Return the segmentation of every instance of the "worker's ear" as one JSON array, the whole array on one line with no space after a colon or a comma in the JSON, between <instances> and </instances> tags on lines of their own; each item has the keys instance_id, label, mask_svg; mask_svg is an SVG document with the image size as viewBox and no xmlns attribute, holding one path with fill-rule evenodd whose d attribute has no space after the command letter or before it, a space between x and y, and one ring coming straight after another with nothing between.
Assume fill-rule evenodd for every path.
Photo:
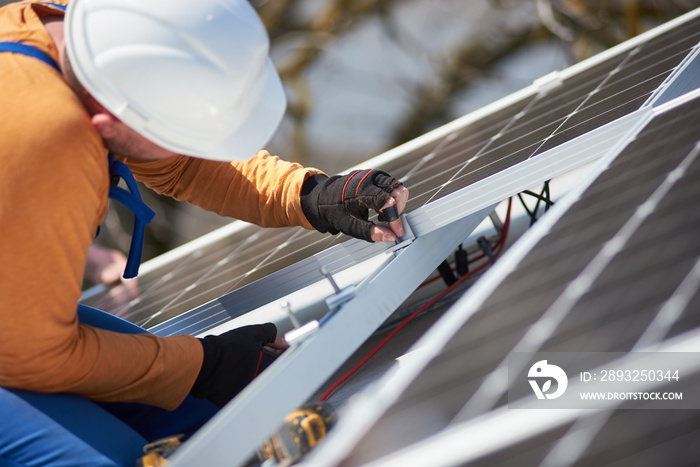
<instances>
[{"instance_id":1,"label":"worker's ear","mask_svg":"<svg viewBox=\"0 0 700 467\"><path fill-rule=\"evenodd\" d=\"M118 131L117 127L121 122L108 112L100 112L93 115L91 118L92 126L96 129L103 139L109 139L114 137Z\"/></svg>"}]
</instances>

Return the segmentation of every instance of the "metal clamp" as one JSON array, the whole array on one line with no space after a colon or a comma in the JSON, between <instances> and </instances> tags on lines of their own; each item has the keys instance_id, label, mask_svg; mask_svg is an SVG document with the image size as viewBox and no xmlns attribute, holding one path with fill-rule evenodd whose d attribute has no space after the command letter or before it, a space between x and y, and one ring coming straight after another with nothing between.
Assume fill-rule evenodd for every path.
<instances>
[{"instance_id":1,"label":"metal clamp","mask_svg":"<svg viewBox=\"0 0 700 467\"><path fill-rule=\"evenodd\" d=\"M354 297L355 293L355 285L351 285L343 289L340 288L335 281L328 267L324 265L321 267L320 272L327 278L336 293L328 297L325 300L331 312L336 308Z\"/></svg>"},{"instance_id":2,"label":"metal clamp","mask_svg":"<svg viewBox=\"0 0 700 467\"><path fill-rule=\"evenodd\" d=\"M396 244L388 248L384 253L393 253L406 247L412 243L416 238L413 232L405 214L400 215L404 231L404 235L396 240Z\"/></svg>"},{"instance_id":3,"label":"metal clamp","mask_svg":"<svg viewBox=\"0 0 700 467\"><path fill-rule=\"evenodd\" d=\"M290 303L287 301L282 302L282 307L289 317L294 328L285 334L284 338L290 345L301 342L313 334L319 328L319 321L313 320L301 326L296 316L291 309Z\"/></svg>"}]
</instances>

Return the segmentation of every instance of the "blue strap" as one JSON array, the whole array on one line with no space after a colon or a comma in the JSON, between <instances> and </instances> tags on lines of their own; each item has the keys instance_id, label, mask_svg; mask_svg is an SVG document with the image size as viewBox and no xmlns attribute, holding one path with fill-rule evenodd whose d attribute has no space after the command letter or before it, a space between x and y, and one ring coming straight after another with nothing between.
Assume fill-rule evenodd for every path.
<instances>
[{"instance_id":1,"label":"blue strap","mask_svg":"<svg viewBox=\"0 0 700 467\"><path fill-rule=\"evenodd\" d=\"M0 52L7 52L19 54L32 57L37 59L52 67L61 74L61 70L59 66L51 56L43 51L33 46L17 42L0 42Z\"/></svg>"},{"instance_id":2,"label":"blue strap","mask_svg":"<svg viewBox=\"0 0 700 467\"><path fill-rule=\"evenodd\" d=\"M67 6L51 2L35 2L33 4L38 5L42 5L47 6L54 7L64 12L66 11L67 7ZM31 4L33 3L27 2L20 3L24 5L25 5Z\"/></svg>"},{"instance_id":3,"label":"blue strap","mask_svg":"<svg viewBox=\"0 0 700 467\"><path fill-rule=\"evenodd\" d=\"M118 177L125 181L128 189L128 191L115 185L110 186L109 193L110 198L122 204L134 214L135 218L134 226L129 253L127 258L127 262L123 278L132 278L137 276L142 254L146 225L150 223L155 215L155 212L148 207L142 200L137 184L130 170L124 163L114 160L114 156L111 152L109 155L109 169L111 178Z\"/></svg>"},{"instance_id":4,"label":"blue strap","mask_svg":"<svg viewBox=\"0 0 700 467\"><path fill-rule=\"evenodd\" d=\"M57 72L61 73L61 70L59 66L51 56L45 52L33 46L18 42L0 42L0 52L6 52L15 53L35 58L54 68ZM56 8L64 12L66 11L66 6L50 2L36 2L39 4Z\"/></svg>"},{"instance_id":5,"label":"blue strap","mask_svg":"<svg viewBox=\"0 0 700 467\"><path fill-rule=\"evenodd\" d=\"M59 4L50 2L37 2L37 4L38 4L55 7L63 11L66 11L67 6Z\"/></svg>"}]
</instances>

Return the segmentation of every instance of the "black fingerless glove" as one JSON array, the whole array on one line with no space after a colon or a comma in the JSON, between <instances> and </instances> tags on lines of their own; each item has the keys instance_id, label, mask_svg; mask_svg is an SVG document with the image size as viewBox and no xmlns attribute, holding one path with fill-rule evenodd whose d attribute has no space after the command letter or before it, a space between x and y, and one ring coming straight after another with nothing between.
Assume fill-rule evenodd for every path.
<instances>
[{"instance_id":1,"label":"black fingerless glove","mask_svg":"<svg viewBox=\"0 0 700 467\"><path fill-rule=\"evenodd\" d=\"M313 175L304 182L301 192L301 206L305 216L314 228L320 232L329 232L333 234L342 233L371 242L370 230L373 224L368 220L370 208L378 212L384 205L389 198L392 191L403 184L381 170L372 169L355 171L345 175L338 175L328 178L322 175Z\"/></svg>"},{"instance_id":2,"label":"black fingerless glove","mask_svg":"<svg viewBox=\"0 0 700 467\"><path fill-rule=\"evenodd\" d=\"M191 391L194 397L208 400L221 408L275 360L276 354L264 349L264 345L274 342L277 336L276 326L272 323L246 326L232 330L218 336L208 336L200 340L204 350L204 360L199 374Z\"/></svg>"}]
</instances>

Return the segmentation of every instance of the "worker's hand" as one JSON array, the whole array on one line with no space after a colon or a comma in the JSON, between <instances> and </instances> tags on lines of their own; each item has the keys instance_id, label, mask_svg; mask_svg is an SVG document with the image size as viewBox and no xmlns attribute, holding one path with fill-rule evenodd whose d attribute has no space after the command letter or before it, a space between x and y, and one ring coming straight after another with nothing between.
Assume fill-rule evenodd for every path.
<instances>
[{"instance_id":1,"label":"worker's hand","mask_svg":"<svg viewBox=\"0 0 700 467\"><path fill-rule=\"evenodd\" d=\"M93 244L89 247L85 271L85 278L94 284L98 284L102 283L111 284L119 281L125 269L127 261L127 257L122 252L112 249L101 247Z\"/></svg>"},{"instance_id":2,"label":"worker's hand","mask_svg":"<svg viewBox=\"0 0 700 467\"><path fill-rule=\"evenodd\" d=\"M355 171L349 174L327 178L322 175L315 175L307 179L302 187L301 203L304 214L315 229L321 232L328 232L335 234L342 232L348 235L370 241L393 241L404 234L402 223L398 216L402 213L408 198L408 191L400 182L383 171L373 169ZM380 213L380 220L389 222L389 228L375 225L368 220L370 208Z\"/></svg>"},{"instance_id":3,"label":"worker's hand","mask_svg":"<svg viewBox=\"0 0 700 467\"><path fill-rule=\"evenodd\" d=\"M198 377L191 391L192 395L197 398L206 398L220 409L275 360L277 354L264 347L268 346L277 351L282 351L289 347L283 337L277 336L276 326L272 323L246 326L232 330L218 336L208 336L200 340L204 350L204 360Z\"/></svg>"}]
</instances>

